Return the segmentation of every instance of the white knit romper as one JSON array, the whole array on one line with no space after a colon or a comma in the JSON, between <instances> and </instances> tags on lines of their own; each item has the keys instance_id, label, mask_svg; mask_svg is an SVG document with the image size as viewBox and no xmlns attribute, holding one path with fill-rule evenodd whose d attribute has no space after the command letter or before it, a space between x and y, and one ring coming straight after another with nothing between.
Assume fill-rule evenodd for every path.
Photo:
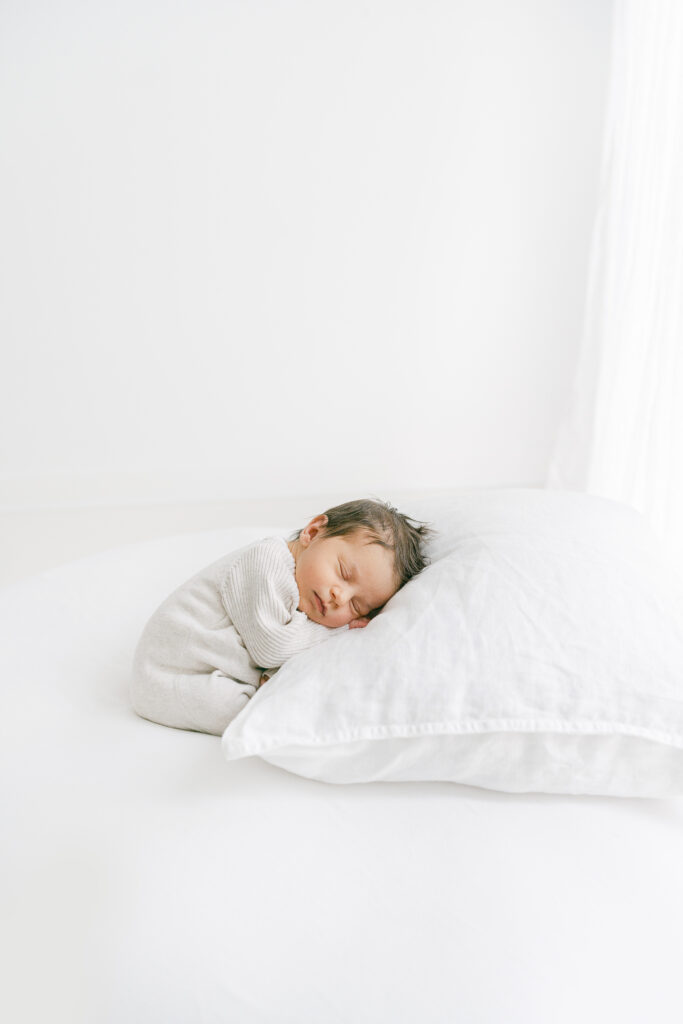
<instances>
[{"instance_id":1,"label":"white knit romper","mask_svg":"<svg viewBox=\"0 0 683 1024\"><path fill-rule=\"evenodd\" d=\"M168 597L151 617L141 636L135 653L130 694L134 710L143 718L170 727L221 735L256 690L263 670L275 670L294 655L321 642L348 626L331 629L308 619L298 608L299 596L294 574L295 562L284 537L270 537L226 555L196 574Z\"/></svg>"}]
</instances>

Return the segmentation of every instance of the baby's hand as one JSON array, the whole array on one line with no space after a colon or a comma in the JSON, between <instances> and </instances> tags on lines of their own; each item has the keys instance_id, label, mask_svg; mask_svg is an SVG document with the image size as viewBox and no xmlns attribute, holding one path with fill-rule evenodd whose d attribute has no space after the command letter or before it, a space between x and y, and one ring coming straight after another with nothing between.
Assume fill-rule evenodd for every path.
<instances>
[{"instance_id":1,"label":"baby's hand","mask_svg":"<svg viewBox=\"0 0 683 1024\"><path fill-rule=\"evenodd\" d=\"M362 628L368 625L371 619L364 617L356 619L349 621L349 629Z\"/></svg>"}]
</instances>

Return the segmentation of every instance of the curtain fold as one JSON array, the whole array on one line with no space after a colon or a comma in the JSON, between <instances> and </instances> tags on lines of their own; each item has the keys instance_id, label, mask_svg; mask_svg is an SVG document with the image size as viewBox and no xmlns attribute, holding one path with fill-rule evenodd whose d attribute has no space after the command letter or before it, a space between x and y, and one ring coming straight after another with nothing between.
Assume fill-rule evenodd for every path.
<instances>
[{"instance_id":1,"label":"curtain fold","mask_svg":"<svg viewBox=\"0 0 683 1024\"><path fill-rule=\"evenodd\" d=\"M680 0L615 0L611 62L599 196L591 253L583 337L570 408L551 457L547 487L581 490L636 506L671 547L673 557L683 561L683 4Z\"/></svg>"}]
</instances>

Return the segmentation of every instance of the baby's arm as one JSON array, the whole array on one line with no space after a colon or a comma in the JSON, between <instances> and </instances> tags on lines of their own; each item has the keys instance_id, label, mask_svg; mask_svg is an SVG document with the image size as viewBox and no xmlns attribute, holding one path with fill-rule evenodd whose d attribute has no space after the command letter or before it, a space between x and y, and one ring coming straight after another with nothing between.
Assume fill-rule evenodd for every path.
<instances>
[{"instance_id":1,"label":"baby's arm","mask_svg":"<svg viewBox=\"0 0 683 1024\"><path fill-rule=\"evenodd\" d=\"M349 624L349 629L362 628L369 624L370 619L364 617L351 621ZM277 669L272 669L267 672L262 673L258 684L257 689L269 681L269 680Z\"/></svg>"},{"instance_id":2,"label":"baby's arm","mask_svg":"<svg viewBox=\"0 0 683 1024\"><path fill-rule=\"evenodd\" d=\"M221 597L226 610L242 639L254 663L264 668L277 668L292 656L317 644L346 628L330 629L312 621L296 608L299 596L294 576L285 559L278 541L269 540L253 546L229 569L220 587Z\"/></svg>"}]
</instances>

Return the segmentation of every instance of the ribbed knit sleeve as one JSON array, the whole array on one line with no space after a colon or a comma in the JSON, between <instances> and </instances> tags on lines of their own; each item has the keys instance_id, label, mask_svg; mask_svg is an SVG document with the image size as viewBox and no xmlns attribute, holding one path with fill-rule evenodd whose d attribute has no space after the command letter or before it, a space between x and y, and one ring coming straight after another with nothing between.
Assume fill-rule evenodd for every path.
<instances>
[{"instance_id":1,"label":"ribbed knit sleeve","mask_svg":"<svg viewBox=\"0 0 683 1024\"><path fill-rule=\"evenodd\" d=\"M305 614L297 610L299 596L294 574L294 560L284 539L274 537L254 544L233 564L220 584L221 597L225 608L255 665L265 669L278 667L291 657L323 641L348 626L331 629L308 619Z\"/></svg>"}]
</instances>

